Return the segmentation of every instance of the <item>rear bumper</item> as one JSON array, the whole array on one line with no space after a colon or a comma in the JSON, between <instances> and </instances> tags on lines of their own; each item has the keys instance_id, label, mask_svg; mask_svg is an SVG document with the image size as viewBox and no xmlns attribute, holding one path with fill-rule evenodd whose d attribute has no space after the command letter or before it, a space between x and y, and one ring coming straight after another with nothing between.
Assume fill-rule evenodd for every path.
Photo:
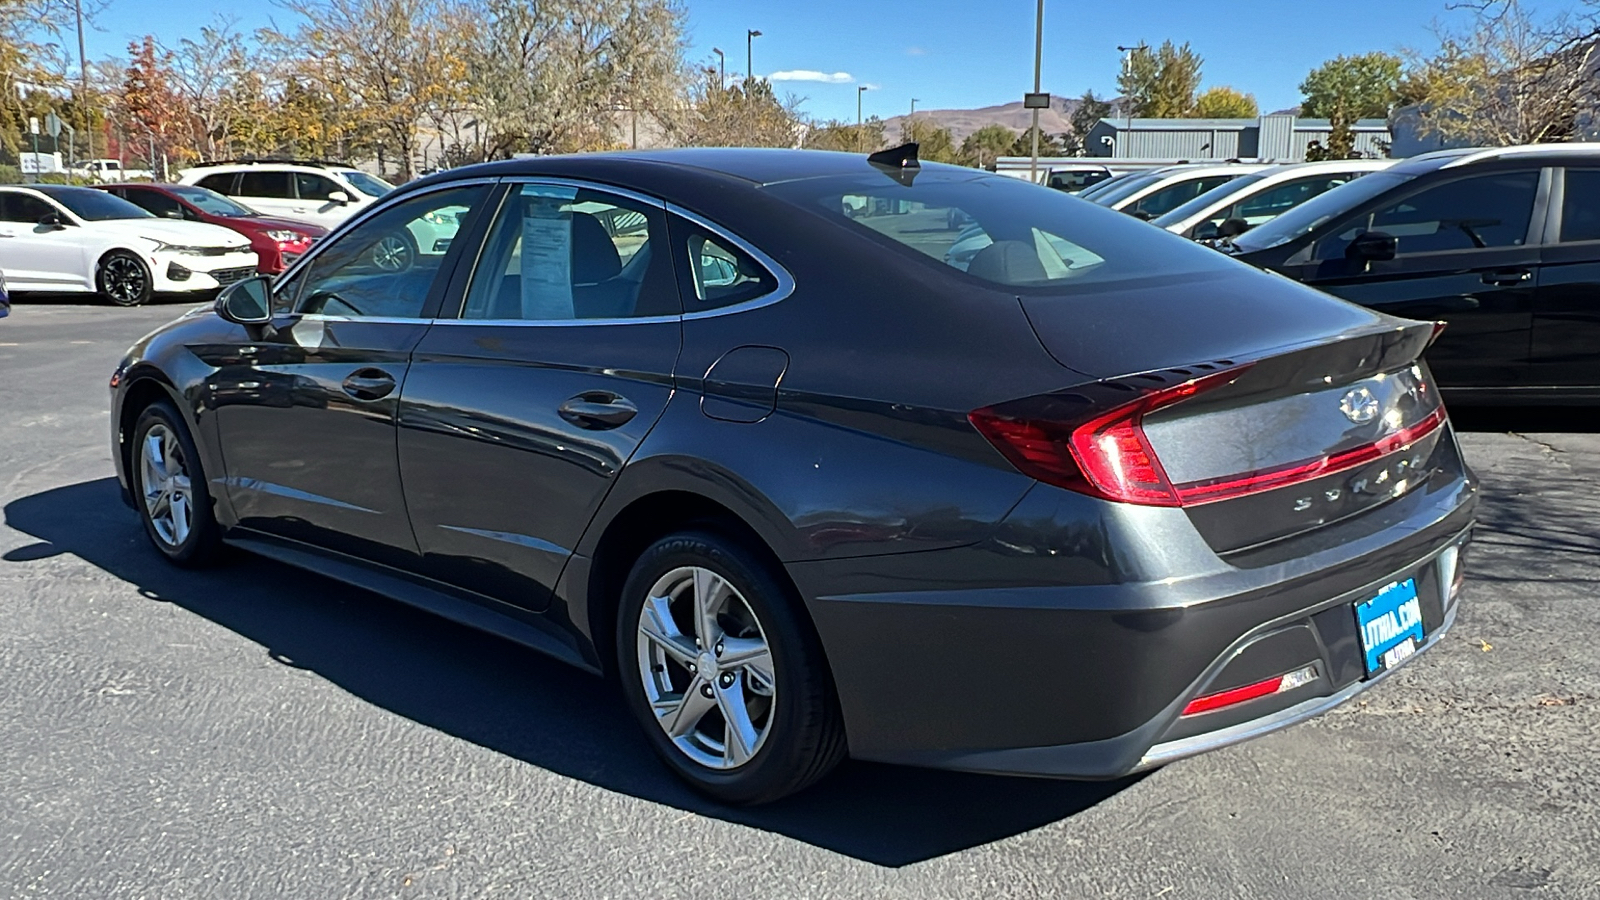
<instances>
[{"instance_id":1,"label":"rear bumper","mask_svg":"<svg viewBox=\"0 0 1600 900\"><path fill-rule=\"evenodd\" d=\"M1021 504L991 541L972 547L872 559L789 564L823 640L841 700L853 757L978 772L1095 779L1112 778L1276 730L1337 705L1383 680L1365 675L1352 606L1393 581L1415 577L1428 648L1454 621L1454 601L1439 574L1441 553L1466 544L1476 507L1476 486L1458 469L1346 525L1331 527L1320 547L1301 547L1292 555L1223 561L1205 547L1179 512L1121 508L1095 521L1073 521L1086 499L1051 490L1037 491ZM1181 715L1192 699L1299 669L1314 664L1317 678L1299 687L1208 713Z\"/></svg>"}]
</instances>

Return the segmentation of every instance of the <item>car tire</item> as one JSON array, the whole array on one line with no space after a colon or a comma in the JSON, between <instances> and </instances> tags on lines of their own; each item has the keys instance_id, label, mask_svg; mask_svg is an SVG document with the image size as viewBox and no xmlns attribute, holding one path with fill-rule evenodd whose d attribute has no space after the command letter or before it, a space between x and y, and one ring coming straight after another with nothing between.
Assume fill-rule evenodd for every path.
<instances>
[{"instance_id":1,"label":"car tire","mask_svg":"<svg viewBox=\"0 0 1600 900\"><path fill-rule=\"evenodd\" d=\"M129 477L134 503L146 533L153 545L170 561L183 567L202 567L216 562L222 554L221 530L215 518L199 454L182 417L171 404L161 400L143 409L135 423L129 458Z\"/></svg>"},{"instance_id":2,"label":"car tire","mask_svg":"<svg viewBox=\"0 0 1600 900\"><path fill-rule=\"evenodd\" d=\"M99 295L112 304L124 307L140 306L148 302L153 294L153 279L148 267L136 254L126 250L113 250L101 258L96 270L96 288Z\"/></svg>"},{"instance_id":3,"label":"car tire","mask_svg":"<svg viewBox=\"0 0 1600 900\"><path fill-rule=\"evenodd\" d=\"M373 266L385 272L399 273L409 271L416 263L419 251L415 238L407 229L403 228L380 237L372 246L369 252L371 262Z\"/></svg>"},{"instance_id":4,"label":"car tire","mask_svg":"<svg viewBox=\"0 0 1600 900\"><path fill-rule=\"evenodd\" d=\"M773 568L737 541L705 529L660 538L640 555L623 586L616 633L617 671L626 702L658 754L675 773L699 791L727 804L749 805L770 802L804 789L830 772L847 752L841 713L819 641L811 625ZM703 598L710 598L711 625L703 624ZM712 647L703 647L705 631L712 632ZM729 729L730 716L741 722L739 729Z\"/></svg>"}]
</instances>

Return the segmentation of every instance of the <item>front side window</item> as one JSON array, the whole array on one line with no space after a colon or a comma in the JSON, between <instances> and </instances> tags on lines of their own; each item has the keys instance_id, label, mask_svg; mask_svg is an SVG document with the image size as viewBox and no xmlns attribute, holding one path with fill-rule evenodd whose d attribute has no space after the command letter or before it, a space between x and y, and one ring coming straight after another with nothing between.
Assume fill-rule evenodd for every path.
<instances>
[{"instance_id":1,"label":"front side window","mask_svg":"<svg viewBox=\"0 0 1600 900\"><path fill-rule=\"evenodd\" d=\"M1152 192L1139 200L1127 211L1144 218L1152 218L1162 215L1203 194L1232 180L1232 176L1224 175L1184 181Z\"/></svg>"},{"instance_id":2,"label":"front side window","mask_svg":"<svg viewBox=\"0 0 1600 900\"><path fill-rule=\"evenodd\" d=\"M489 189L475 185L429 192L398 203L366 219L329 242L285 290L298 294L297 308L301 313L337 316L420 318L448 254L420 252L419 235L432 235L436 229L427 219L447 210L454 221L465 221L465 216L457 217L457 210L472 210L481 205Z\"/></svg>"},{"instance_id":3,"label":"front side window","mask_svg":"<svg viewBox=\"0 0 1600 900\"><path fill-rule=\"evenodd\" d=\"M558 185L527 184L513 187L490 231L472 279L461 315L463 319L541 321L548 322L629 318L678 314L680 309L666 247L664 213L657 207L601 192Z\"/></svg>"},{"instance_id":4,"label":"front side window","mask_svg":"<svg viewBox=\"0 0 1600 900\"><path fill-rule=\"evenodd\" d=\"M329 201L332 193L339 189L338 185L330 179L313 173L302 173L296 172L294 177L298 198L319 201Z\"/></svg>"},{"instance_id":5,"label":"front side window","mask_svg":"<svg viewBox=\"0 0 1600 900\"><path fill-rule=\"evenodd\" d=\"M1216 272L1234 264L1215 251L1154 229L1130 217L1078 202L1071 196L1001 175L924 172L904 186L878 173L799 180L767 186L766 190L801 207L812 209L865 236L908 255L944 265L989 284L1054 292L1076 285Z\"/></svg>"},{"instance_id":6,"label":"front side window","mask_svg":"<svg viewBox=\"0 0 1600 900\"><path fill-rule=\"evenodd\" d=\"M1600 170L1585 170L1569 169L1566 173L1560 239L1562 243L1600 240L1600 189Z\"/></svg>"},{"instance_id":7,"label":"front side window","mask_svg":"<svg viewBox=\"0 0 1600 900\"><path fill-rule=\"evenodd\" d=\"M241 176L238 195L248 198L285 199L294 199L290 173L280 171L248 171Z\"/></svg>"},{"instance_id":8,"label":"front side window","mask_svg":"<svg viewBox=\"0 0 1600 900\"><path fill-rule=\"evenodd\" d=\"M184 211L182 205L176 200L166 195L156 191L139 189L129 189L124 196L135 205L157 216L174 219L184 219Z\"/></svg>"},{"instance_id":9,"label":"front side window","mask_svg":"<svg viewBox=\"0 0 1600 900\"><path fill-rule=\"evenodd\" d=\"M1334 232L1318 242L1314 258L1321 260L1341 258L1351 241L1362 232L1380 232L1396 237L1398 255L1520 246L1525 243L1537 191L1538 171L1485 175L1461 179L1430 188L1342 223Z\"/></svg>"},{"instance_id":10,"label":"front side window","mask_svg":"<svg viewBox=\"0 0 1600 900\"><path fill-rule=\"evenodd\" d=\"M43 217L53 213L59 214L55 208L45 201L31 195L14 192L0 193L0 221L16 223L38 224Z\"/></svg>"},{"instance_id":11,"label":"front side window","mask_svg":"<svg viewBox=\"0 0 1600 900\"><path fill-rule=\"evenodd\" d=\"M340 172L349 183L362 193L372 197L380 197L393 190L394 186L382 179L357 170L344 170Z\"/></svg>"}]
</instances>

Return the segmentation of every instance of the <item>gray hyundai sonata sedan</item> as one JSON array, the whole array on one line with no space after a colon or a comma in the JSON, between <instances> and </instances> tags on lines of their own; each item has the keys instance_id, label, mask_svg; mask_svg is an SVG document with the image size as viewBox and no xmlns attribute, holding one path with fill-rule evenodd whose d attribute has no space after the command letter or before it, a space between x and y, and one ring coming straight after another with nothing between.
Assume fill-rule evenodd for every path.
<instances>
[{"instance_id":1,"label":"gray hyundai sonata sedan","mask_svg":"<svg viewBox=\"0 0 1600 900\"><path fill-rule=\"evenodd\" d=\"M1063 193L970 169L919 163L911 145L868 157L805 151L695 150L523 159L452 170L400 188L351 219L274 281L251 279L137 343L112 376L113 441L120 480L155 549L181 566L214 563L228 544L385 594L610 676L664 763L703 792L732 803L770 802L818 780L844 757L983 772L1094 779L1122 776L1301 721L1368 689L1441 637L1453 620L1477 491L1423 358L1437 328L1348 304Z\"/></svg>"}]
</instances>

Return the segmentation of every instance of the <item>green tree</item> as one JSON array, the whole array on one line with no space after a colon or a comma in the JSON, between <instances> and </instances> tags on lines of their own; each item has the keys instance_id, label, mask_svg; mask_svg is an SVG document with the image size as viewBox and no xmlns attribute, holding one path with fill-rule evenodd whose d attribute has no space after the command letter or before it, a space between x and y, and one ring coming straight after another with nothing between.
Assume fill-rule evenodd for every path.
<instances>
[{"instance_id":1,"label":"green tree","mask_svg":"<svg viewBox=\"0 0 1600 900\"><path fill-rule=\"evenodd\" d=\"M1254 118L1260 115L1259 106L1253 95L1244 93L1227 86L1218 86L1207 89L1197 97L1193 116L1200 118Z\"/></svg>"},{"instance_id":2,"label":"green tree","mask_svg":"<svg viewBox=\"0 0 1600 900\"><path fill-rule=\"evenodd\" d=\"M919 159L932 162L951 163L960 163L960 155L950 130L927 118L911 118L902 123L900 132L901 142L914 142L919 145L918 154Z\"/></svg>"},{"instance_id":3,"label":"green tree","mask_svg":"<svg viewBox=\"0 0 1600 900\"><path fill-rule=\"evenodd\" d=\"M1041 131L1039 137L1039 153L1040 157L1065 155L1065 149L1060 141L1055 137ZM1031 127L1015 138L1007 155L1016 156L1032 156L1033 129Z\"/></svg>"},{"instance_id":4,"label":"green tree","mask_svg":"<svg viewBox=\"0 0 1600 900\"><path fill-rule=\"evenodd\" d=\"M770 83L763 79L747 77L737 85L721 86L717 69L703 70L702 80L691 93L690 109L682 127L684 143L694 146L794 147L797 143L801 128L796 99L781 100L776 96Z\"/></svg>"},{"instance_id":5,"label":"green tree","mask_svg":"<svg viewBox=\"0 0 1600 900\"><path fill-rule=\"evenodd\" d=\"M1008 154L1017 136L1011 129L999 124L989 124L968 135L961 144L960 159L963 164L981 168L991 164L1000 156Z\"/></svg>"},{"instance_id":6,"label":"green tree","mask_svg":"<svg viewBox=\"0 0 1600 900\"><path fill-rule=\"evenodd\" d=\"M1178 118L1192 115L1200 82L1203 59L1185 43L1179 46L1168 40L1155 50L1142 44L1130 52L1124 70L1118 78L1118 86L1132 116L1155 118Z\"/></svg>"},{"instance_id":7,"label":"green tree","mask_svg":"<svg viewBox=\"0 0 1600 900\"><path fill-rule=\"evenodd\" d=\"M869 152L884 148L887 142L885 123L874 115L860 125L833 120L810 124L801 146L807 149L828 150L853 153Z\"/></svg>"},{"instance_id":8,"label":"green tree","mask_svg":"<svg viewBox=\"0 0 1600 900\"><path fill-rule=\"evenodd\" d=\"M1311 71L1299 87L1304 97L1300 115L1309 118L1326 118L1330 120L1331 134L1324 152L1329 159L1348 158L1354 152L1354 123L1361 118L1387 118L1398 99L1403 64L1399 57L1381 51L1353 56L1339 56Z\"/></svg>"},{"instance_id":9,"label":"green tree","mask_svg":"<svg viewBox=\"0 0 1600 900\"><path fill-rule=\"evenodd\" d=\"M1102 119L1109 117L1113 114L1113 105L1089 90L1078 99L1077 105L1069 119L1072 129L1064 143L1068 155L1083 156L1088 155L1088 142L1090 133Z\"/></svg>"}]
</instances>

